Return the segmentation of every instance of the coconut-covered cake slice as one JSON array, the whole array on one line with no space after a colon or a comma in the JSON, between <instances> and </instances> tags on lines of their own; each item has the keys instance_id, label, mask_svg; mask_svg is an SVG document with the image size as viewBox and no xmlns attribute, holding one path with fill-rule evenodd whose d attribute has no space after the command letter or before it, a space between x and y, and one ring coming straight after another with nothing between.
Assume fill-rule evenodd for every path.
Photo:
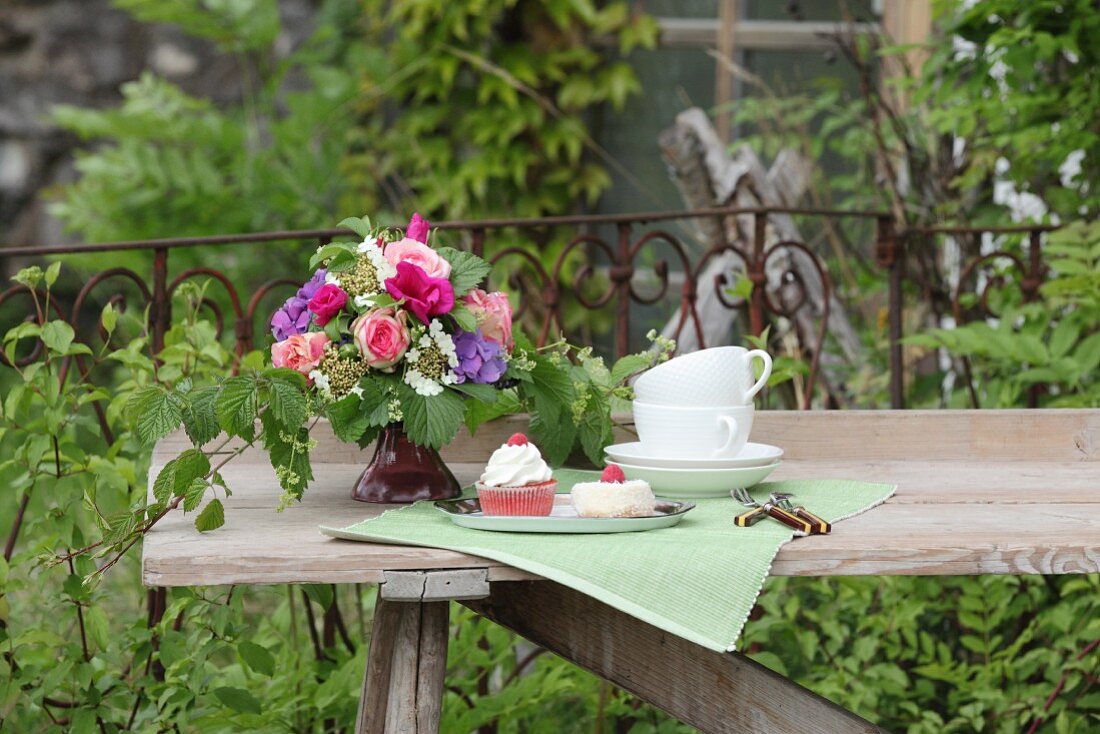
<instances>
[{"instance_id":1,"label":"coconut-covered cake slice","mask_svg":"<svg viewBox=\"0 0 1100 734\"><path fill-rule=\"evenodd\" d=\"M638 517L653 516L655 509L655 498L649 484L643 480L627 480L620 467L610 463L603 472L599 481L577 483L571 490L572 505L580 517L604 518L611 517Z\"/></svg>"}]
</instances>

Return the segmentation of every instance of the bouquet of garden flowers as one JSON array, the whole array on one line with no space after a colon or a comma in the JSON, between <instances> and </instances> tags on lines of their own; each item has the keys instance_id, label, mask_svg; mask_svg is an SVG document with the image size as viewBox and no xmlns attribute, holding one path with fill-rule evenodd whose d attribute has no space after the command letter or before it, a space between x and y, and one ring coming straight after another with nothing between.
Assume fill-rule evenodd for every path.
<instances>
[{"instance_id":1,"label":"bouquet of garden flowers","mask_svg":"<svg viewBox=\"0 0 1100 734\"><path fill-rule=\"evenodd\" d=\"M506 377L514 348L511 307L506 293L489 293L477 287L489 272L489 264L475 255L448 247L434 248L429 244L429 223L415 214L402 236L389 229L372 227L368 219L348 219L341 223L362 238L359 242L331 243L320 248L311 260L314 276L278 309L270 322L275 342L271 350L273 365L302 373L344 437L360 440L363 434L388 422L406 421L413 442L435 446L453 436L463 416L460 394L492 401L492 390L510 384ZM409 421L405 408L425 419Z\"/></svg>"},{"instance_id":2,"label":"bouquet of garden flowers","mask_svg":"<svg viewBox=\"0 0 1100 734\"><path fill-rule=\"evenodd\" d=\"M668 348L623 358L610 369L588 349L577 349L561 341L538 350L514 325L508 295L481 289L491 265L472 253L434 244L428 222L415 214L404 233L372 225L367 218L348 218L339 224L355 233L357 240L325 244L311 258L312 277L278 309L271 321L273 366L296 371L305 377L315 415L326 415L339 439L368 445L386 425L400 424L411 442L436 449L452 440L464 422L471 431L485 421L508 413L531 412L533 430L549 460L560 465L578 443L593 461L601 461L603 448L611 439L612 401L631 397L625 379L666 355Z\"/></svg>"}]
</instances>

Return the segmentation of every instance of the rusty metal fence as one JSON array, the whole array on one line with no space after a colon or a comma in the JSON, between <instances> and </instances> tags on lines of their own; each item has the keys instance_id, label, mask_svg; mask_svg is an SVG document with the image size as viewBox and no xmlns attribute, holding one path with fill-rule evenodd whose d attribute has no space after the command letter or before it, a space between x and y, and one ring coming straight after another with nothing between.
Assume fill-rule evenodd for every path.
<instances>
[{"instance_id":1,"label":"rusty metal fence","mask_svg":"<svg viewBox=\"0 0 1100 734\"><path fill-rule=\"evenodd\" d=\"M925 298L933 290L947 291L957 323L979 312L961 307L963 291L974 286L981 306L993 277L976 284L975 275L997 263L1017 268L1024 300L1035 299L1046 272L1042 252L1042 235L1055 227L1040 225L1001 227L944 226L897 231L888 212L781 208L718 208L705 210L444 222L437 227L458 235L464 246L494 263L489 284L509 290L518 301L517 314L535 326L539 344L567 330L565 306L611 315L611 350L618 356L628 353L635 307L662 303L672 306L675 336L691 331L700 345L706 345L698 303L703 288L712 288L723 307L743 311L747 332L758 336L777 319L790 319L801 309L812 308L805 295L806 271L784 270L779 277L804 294L780 300L768 292L769 269L782 254L798 253L816 280L814 291L825 296L814 307L815 330L799 346L808 368L800 407L809 409L819 377L821 355L826 343L830 296L836 291L825 263L805 242L773 238L768 224L771 217L784 216L865 222L874 239L869 248L888 285L885 307L888 338L889 391L891 407L904 407L906 380L902 338L906 298ZM124 251L152 252L151 271L146 275L124 267L110 267L90 275L66 307L54 302L54 315L73 324L79 339L91 341L95 335L80 333L91 306L112 302L125 307L124 283L149 310L149 336L153 351L160 351L171 322L171 299L183 282L207 278L221 285L230 313L224 314L213 298L208 302L220 330L231 320L236 355L240 356L262 343L271 311L302 282L292 277L276 276L245 293L221 270L210 267L187 268L171 277L170 254L184 248L225 248L299 242L322 244L349 233L338 228L47 247L0 247L0 261L91 253L105 257ZM939 237L972 238L1014 234L1028 236L1023 255L1000 248L960 263L958 287L926 282L906 264L924 249L935 248ZM685 222L708 217L752 222L741 237L701 243L680 229ZM549 267L538 251L508 243L509 232L558 233L563 228L573 230ZM741 264L741 275L753 285L746 298L734 296L729 272L701 282L711 260L729 253ZM11 308L15 298L30 296L25 286L15 285L0 292L0 309L32 319L43 315ZM641 269L649 281L648 291L638 283ZM24 362L36 358L33 353L22 356ZM0 324L0 334L14 324ZM677 280L680 294L671 294Z\"/></svg>"}]
</instances>

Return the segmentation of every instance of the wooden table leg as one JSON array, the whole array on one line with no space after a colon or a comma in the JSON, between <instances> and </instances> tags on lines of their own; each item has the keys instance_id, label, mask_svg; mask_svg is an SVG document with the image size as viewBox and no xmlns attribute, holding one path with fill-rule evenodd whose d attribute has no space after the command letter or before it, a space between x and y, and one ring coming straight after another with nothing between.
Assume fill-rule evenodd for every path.
<instances>
[{"instance_id":1,"label":"wooden table leg","mask_svg":"<svg viewBox=\"0 0 1100 734\"><path fill-rule=\"evenodd\" d=\"M359 734L435 734L439 729L445 680L449 634L449 602L453 599L474 599L488 596L490 589L486 569L456 569L445 571L417 571L385 572L375 610L366 669L355 730Z\"/></svg>"},{"instance_id":2,"label":"wooden table leg","mask_svg":"<svg viewBox=\"0 0 1100 734\"><path fill-rule=\"evenodd\" d=\"M376 607L360 704L355 731L360 734L435 734L439 728L447 655L449 602L402 602L379 599Z\"/></svg>"},{"instance_id":3,"label":"wooden table leg","mask_svg":"<svg viewBox=\"0 0 1100 734\"><path fill-rule=\"evenodd\" d=\"M488 599L461 602L474 611L623 688L704 732L737 732L747 734L821 733L878 733L884 730L739 654L715 652L658 629L576 591L549 581L495 583Z\"/></svg>"}]
</instances>

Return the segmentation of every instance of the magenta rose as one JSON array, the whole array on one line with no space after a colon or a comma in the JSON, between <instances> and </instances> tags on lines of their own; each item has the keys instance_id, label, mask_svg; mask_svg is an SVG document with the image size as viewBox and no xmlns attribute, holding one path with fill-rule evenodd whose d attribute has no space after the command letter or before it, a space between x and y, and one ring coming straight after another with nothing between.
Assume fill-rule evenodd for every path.
<instances>
[{"instance_id":1,"label":"magenta rose","mask_svg":"<svg viewBox=\"0 0 1100 734\"><path fill-rule=\"evenodd\" d=\"M392 371L393 366L403 357L410 344L410 336L405 324L407 316L404 311L398 312L393 308L381 308L370 311L354 321L351 326L352 339L360 353L371 367L386 371Z\"/></svg>"},{"instance_id":2,"label":"magenta rose","mask_svg":"<svg viewBox=\"0 0 1100 734\"><path fill-rule=\"evenodd\" d=\"M348 299L347 295L339 286L330 283L322 286L315 292L308 305L309 310L315 315L317 324L323 326L345 307Z\"/></svg>"},{"instance_id":3,"label":"magenta rose","mask_svg":"<svg viewBox=\"0 0 1100 734\"><path fill-rule=\"evenodd\" d=\"M406 230L405 238L426 244L430 226L429 222L421 217L418 213L414 213Z\"/></svg>"},{"instance_id":4,"label":"magenta rose","mask_svg":"<svg viewBox=\"0 0 1100 734\"><path fill-rule=\"evenodd\" d=\"M396 267L401 262L407 262L419 267L428 275L434 278L448 278L452 272L450 263L430 247L416 240L407 237L399 241L389 244L385 247L384 254L385 259Z\"/></svg>"},{"instance_id":5,"label":"magenta rose","mask_svg":"<svg viewBox=\"0 0 1100 734\"><path fill-rule=\"evenodd\" d=\"M475 316L482 334L486 339L496 342L509 352L514 348L514 342L512 332L512 310L507 295L501 292L487 293L480 289L473 289L464 299L465 305Z\"/></svg>"},{"instance_id":6,"label":"magenta rose","mask_svg":"<svg viewBox=\"0 0 1100 734\"><path fill-rule=\"evenodd\" d=\"M292 369L308 377L309 373L318 367L324 352L324 348L331 340L322 332L307 332L293 335L284 340L272 345L272 362L275 367Z\"/></svg>"},{"instance_id":7,"label":"magenta rose","mask_svg":"<svg viewBox=\"0 0 1100 734\"><path fill-rule=\"evenodd\" d=\"M430 317L445 314L451 311L454 305L454 289L446 278L432 277L419 267L408 262L401 262L396 265L396 275L385 280L385 286L388 293L397 300L404 300L408 309L421 321L426 324L430 322Z\"/></svg>"}]
</instances>

